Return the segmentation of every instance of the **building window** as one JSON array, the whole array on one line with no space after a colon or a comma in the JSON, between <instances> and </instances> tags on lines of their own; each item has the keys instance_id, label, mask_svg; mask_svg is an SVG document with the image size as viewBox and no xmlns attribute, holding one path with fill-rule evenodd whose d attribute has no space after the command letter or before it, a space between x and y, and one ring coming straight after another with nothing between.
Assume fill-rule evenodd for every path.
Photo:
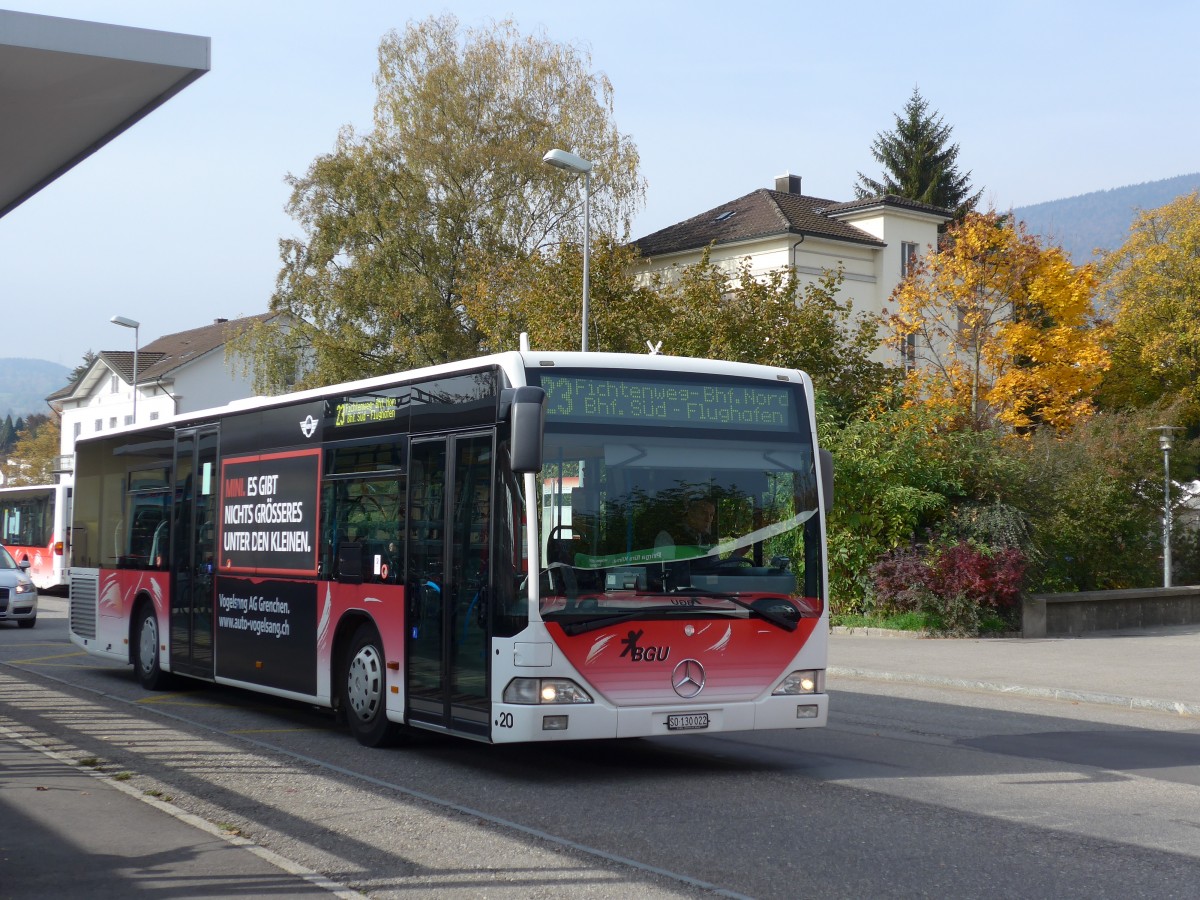
<instances>
[{"instance_id":1,"label":"building window","mask_svg":"<svg viewBox=\"0 0 1200 900\"><path fill-rule=\"evenodd\" d=\"M119 389L119 377L115 374L110 375L110 393L118 393Z\"/></svg>"},{"instance_id":2,"label":"building window","mask_svg":"<svg viewBox=\"0 0 1200 900\"><path fill-rule=\"evenodd\" d=\"M157 420L159 417L159 413L156 411L152 411L149 417L151 421Z\"/></svg>"},{"instance_id":3,"label":"building window","mask_svg":"<svg viewBox=\"0 0 1200 900\"><path fill-rule=\"evenodd\" d=\"M916 368L916 334L909 334L901 337L900 342L901 365L906 372Z\"/></svg>"},{"instance_id":4,"label":"building window","mask_svg":"<svg viewBox=\"0 0 1200 900\"><path fill-rule=\"evenodd\" d=\"M77 438L80 437L82 430L82 422L76 422L73 426L73 437Z\"/></svg>"},{"instance_id":5,"label":"building window","mask_svg":"<svg viewBox=\"0 0 1200 900\"><path fill-rule=\"evenodd\" d=\"M126 415L124 418L124 424L128 426L132 424L134 420L132 415Z\"/></svg>"},{"instance_id":6,"label":"building window","mask_svg":"<svg viewBox=\"0 0 1200 900\"><path fill-rule=\"evenodd\" d=\"M913 242L901 242L901 277L906 278L914 269L918 254L919 247L917 243Z\"/></svg>"},{"instance_id":7,"label":"building window","mask_svg":"<svg viewBox=\"0 0 1200 900\"><path fill-rule=\"evenodd\" d=\"M109 422L109 427L114 429L117 425L117 417L110 417Z\"/></svg>"},{"instance_id":8,"label":"building window","mask_svg":"<svg viewBox=\"0 0 1200 900\"><path fill-rule=\"evenodd\" d=\"M103 425L103 419L96 419L94 425L94 430L97 432L101 432Z\"/></svg>"}]
</instances>

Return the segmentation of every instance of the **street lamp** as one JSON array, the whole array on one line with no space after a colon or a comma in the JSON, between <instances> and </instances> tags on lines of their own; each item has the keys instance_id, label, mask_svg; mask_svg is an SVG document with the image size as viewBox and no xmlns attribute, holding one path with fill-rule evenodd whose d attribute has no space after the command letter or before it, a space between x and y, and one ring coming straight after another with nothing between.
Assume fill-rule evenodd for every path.
<instances>
[{"instance_id":1,"label":"street lamp","mask_svg":"<svg viewBox=\"0 0 1200 900\"><path fill-rule=\"evenodd\" d=\"M134 426L136 423L138 360L139 334L140 322L119 315L114 315L109 321L120 326L134 329L135 335L132 382L133 386L133 410L132 417Z\"/></svg>"},{"instance_id":2,"label":"street lamp","mask_svg":"<svg viewBox=\"0 0 1200 900\"><path fill-rule=\"evenodd\" d=\"M584 209L585 225L583 255L583 296L582 319L582 352L588 352L589 283L590 237L590 185L593 162L586 160L575 154L559 149L553 149L544 154L543 161L556 168L585 175L585 202Z\"/></svg>"},{"instance_id":3,"label":"street lamp","mask_svg":"<svg viewBox=\"0 0 1200 900\"><path fill-rule=\"evenodd\" d=\"M1163 528L1163 587L1171 587L1171 527L1172 523L1170 483L1169 454L1173 444L1173 432L1181 429L1177 426L1162 425L1147 429L1159 433L1159 447L1163 451L1164 469L1164 505Z\"/></svg>"}]
</instances>

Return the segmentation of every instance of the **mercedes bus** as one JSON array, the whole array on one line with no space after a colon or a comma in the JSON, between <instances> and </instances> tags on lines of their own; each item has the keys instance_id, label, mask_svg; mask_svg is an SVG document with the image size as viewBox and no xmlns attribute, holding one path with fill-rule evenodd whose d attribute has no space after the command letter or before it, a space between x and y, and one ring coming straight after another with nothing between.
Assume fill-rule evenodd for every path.
<instances>
[{"instance_id":1,"label":"mercedes bus","mask_svg":"<svg viewBox=\"0 0 1200 900\"><path fill-rule=\"evenodd\" d=\"M828 620L824 514L832 494L831 460L818 448L811 381L802 371L668 356L517 351L281 396L257 398L77 442L73 526L80 537L71 571L70 630L72 642L96 655L130 664L148 690L183 676L333 708L363 745L383 745L409 727L496 743L805 728L825 725ZM703 539L670 536L698 499L710 514L711 533Z\"/></svg>"}]
</instances>

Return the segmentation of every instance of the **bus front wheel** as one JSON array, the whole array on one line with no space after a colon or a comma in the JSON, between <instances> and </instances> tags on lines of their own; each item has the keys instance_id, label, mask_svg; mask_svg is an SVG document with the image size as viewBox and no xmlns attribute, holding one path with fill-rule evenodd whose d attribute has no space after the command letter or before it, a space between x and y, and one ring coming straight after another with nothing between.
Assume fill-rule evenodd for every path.
<instances>
[{"instance_id":1,"label":"bus front wheel","mask_svg":"<svg viewBox=\"0 0 1200 900\"><path fill-rule=\"evenodd\" d=\"M161 669L159 633L157 616L152 603L144 602L139 605L135 619L135 626L132 644L134 669L139 682L145 689L155 691L168 687L169 675Z\"/></svg>"},{"instance_id":2,"label":"bus front wheel","mask_svg":"<svg viewBox=\"0 0 1200 900\"><path fill-rule=\"evenodd\" d=\"M371 747L385 746L395 741L399 727L387 720L386 713L386 668L380 637L372 624L364 623L355 631L342 678L342 704L351 732L360 744Z\"/></svg>"}]
</instances>

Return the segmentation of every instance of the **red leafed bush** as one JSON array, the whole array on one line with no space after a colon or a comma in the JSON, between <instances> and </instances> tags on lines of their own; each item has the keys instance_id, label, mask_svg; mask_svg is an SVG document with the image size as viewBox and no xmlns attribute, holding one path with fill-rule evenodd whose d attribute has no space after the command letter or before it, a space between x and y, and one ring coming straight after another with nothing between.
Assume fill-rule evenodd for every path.
<instances>
[{"instance_id":1,"label":"red leafed bush","mask_svg":"<svg viewBox=\"0 0 1200 900\"><path fill-rule=\"evenodd\" d=\"M880 558L871 569L872 600L878 612L885 614L914 611L935 611L949 601L965 601L975 607L1002 610L1017 606L1026 565L1020 550L1008 549L987 553L964 541L939 551L928 553L916 548L903 548L892 551Z\"/></svg>"},{"instance_id":2,"label":"red leafed bush","mask_svg":"<svg viewBox=\"0 0 1200 900\"><path fill-rule=\"evenodd\" d=\"M870 573L871 585L870 600L877 611L885 615L896 613L921 611L927 604L930 591L931 571L924 554L915 548L901 548L885 553L872 567Z\"/></svg>"},{"instance_id":3,"label":"red leafed bush","mask_svg":"<svg viewBox=\"0 0 1200 900\"><path fill-rule=\"evenodd\" d=\"M961 542L940 552L931 562L931 578L929 589L934 595L946 598L962 596L982 607L997 609L1011 608L1018 603L1021 584L1025 573L1025 562L1022 554L1017 549L1007 549L988 554L965 542Z\"/></svg>"}]
</instances>

